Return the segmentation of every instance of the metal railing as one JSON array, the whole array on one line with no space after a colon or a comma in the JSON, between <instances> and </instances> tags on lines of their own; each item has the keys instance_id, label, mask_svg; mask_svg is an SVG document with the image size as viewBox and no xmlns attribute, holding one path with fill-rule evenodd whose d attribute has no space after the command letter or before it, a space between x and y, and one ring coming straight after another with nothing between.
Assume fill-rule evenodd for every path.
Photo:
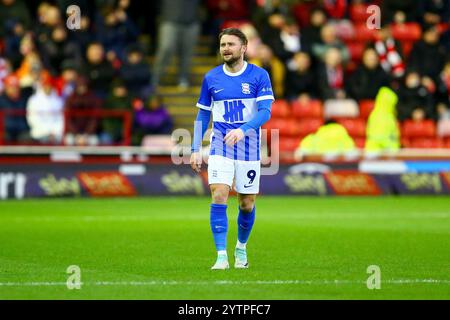
<instances>
[{"instance_id":1,"label":"metal railing","mask_svg":"<svg viewBox=\"0 0 450 320\"><path fill-rule=\"evenodd\" d=\"M84 111L72 110L67 110L63 111L64 124L63 137L67 132L67 123L72 118L122 118L122 141L119 145L126 146L131 145L132 116L132 112L127 110L109 110L101 109L99 110L89 110ZM6 117L26 117L27 112L26 110L8 109L0 109L0 145L17 145L20 143L6 143L5 138L5 129ZM26 143L26 145L42 145L42 143ZM63 138L60 145L64 145L64 140Z\"/></svg>"}]
</instances>

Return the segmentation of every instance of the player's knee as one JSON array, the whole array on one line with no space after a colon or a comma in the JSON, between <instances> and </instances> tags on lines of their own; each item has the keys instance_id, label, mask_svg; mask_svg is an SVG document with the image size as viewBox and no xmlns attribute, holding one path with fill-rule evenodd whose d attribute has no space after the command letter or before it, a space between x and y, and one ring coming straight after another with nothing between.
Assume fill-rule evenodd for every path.
<instances>
[{"instance_id":1,"label":"player's knee","mask_svg":"<svg viewBox=\"0 0 450 320\"><path fill-rule=\"evenodd\" d=\"M253 210L254 204L254 199L250 198L243 198L245 199L241 199L239 204L240 208L241 211L245 213L249 213Z\"/></svg>"},{"instance_id":2,"label":"player's knee","mask_svg":"<svg viewBox=\"0 0 450 320\"><path fill-rule=\"evenodd\" d=\"M228 199L229 190L227 188L219 187L212 187L212 199L213 203L218 204L226 204Z\"/></svg>"}]
</instances>

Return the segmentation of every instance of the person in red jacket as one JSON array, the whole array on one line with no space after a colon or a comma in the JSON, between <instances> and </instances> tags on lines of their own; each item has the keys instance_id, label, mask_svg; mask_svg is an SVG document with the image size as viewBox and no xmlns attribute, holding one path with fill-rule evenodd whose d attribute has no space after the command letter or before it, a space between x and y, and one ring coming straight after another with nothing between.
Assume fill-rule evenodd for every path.
<instances>
[{"instance_id":1,"label":"person in red jacket","mask_svg":"<svg viewBox=\"0 0 450 320\"><path fill-rule=\"evenodd\" d=\"M102 108L102 102L89 88L87 79L83 77L79 77L77 80L74 92L68 98L65 103L64 109L68 112L66 119L66 132L65 143L71 145L94 145L98 144L97 130L99 123L99 119L91 115L86 115L80 116L78 112L89 112L94 113Z\"/></svg>"}]
</instances>

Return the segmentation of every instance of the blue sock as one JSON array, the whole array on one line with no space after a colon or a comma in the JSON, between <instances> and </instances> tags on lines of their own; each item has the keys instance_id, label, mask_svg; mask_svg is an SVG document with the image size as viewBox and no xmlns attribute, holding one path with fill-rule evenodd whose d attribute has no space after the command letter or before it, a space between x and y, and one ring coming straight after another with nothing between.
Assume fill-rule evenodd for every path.
<instances>
[{"instance_id":1,"label":"blue sock","mask_svg":"<svg viewBox=\"0 0 450 320\"><path fill-rule=\"evenodd\" d=\"M210 217L210 222L211 228L213 235L215 244L217 251L226 250L227 237L228 221L226 211L228 206L224 204L211 204Z\"/></svg>"},{"instance_id":2,"label":"blue sock","mask_svg":"<svg viewBox=\"0 0 450 320\"><path fill-rule=\"evenodd\" d=\"M238 238L239 242L243 243L247 242L255 220L255 213L256 209L255 205L250 213L243 213L239 206L238 225Z\"/></svg>"}]
</instances>

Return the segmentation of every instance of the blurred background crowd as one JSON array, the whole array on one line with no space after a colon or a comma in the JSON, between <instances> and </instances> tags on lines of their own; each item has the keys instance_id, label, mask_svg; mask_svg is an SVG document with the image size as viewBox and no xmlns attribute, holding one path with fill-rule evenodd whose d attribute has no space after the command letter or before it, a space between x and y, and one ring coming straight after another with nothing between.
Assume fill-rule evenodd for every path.
<instances>
[{"instance_id":1,"label":"blurred background crowd","mask_svg":"<svg viewBox=\"0 0 450 320\"><path fill-rule=\"evenodd\" d=\"M166 107L160 88L164 86L162 79L174 55L178 60L176 91L181 95L194 85L190 71L196 44L200 37L210 38L207 55L217 56L218 43L217 35L224 27L238 27L247 35L249 42L246 59L269 71L277 100L274 106L272 119L265 128L279 128L283 139L282 148L293 151L304 138L332 120L345 128L357 147L364 147L367 139L368 119L376 104L376 99L382 87L389 87L396 95L395 106L386 117L395 117L398 129L391 132L402 147L450 147L450 141L439 134L439 122L449 120L450 68L450 0L317 0L303 1L285 0L171 0L146 2L133 0L50 1L0 0L0 110L5 113L2 122L3 142L9 144L32 143L78 145L122 144L127 120L131 131L131 144L139 146L146 135L170 133L174 127L174 116ZM72 30L67 27L66 9L74 3L80 7L80 30ZM379 5L381 16L373 16L366 8L372 4Z\"/></svg>"}]
</instances>

